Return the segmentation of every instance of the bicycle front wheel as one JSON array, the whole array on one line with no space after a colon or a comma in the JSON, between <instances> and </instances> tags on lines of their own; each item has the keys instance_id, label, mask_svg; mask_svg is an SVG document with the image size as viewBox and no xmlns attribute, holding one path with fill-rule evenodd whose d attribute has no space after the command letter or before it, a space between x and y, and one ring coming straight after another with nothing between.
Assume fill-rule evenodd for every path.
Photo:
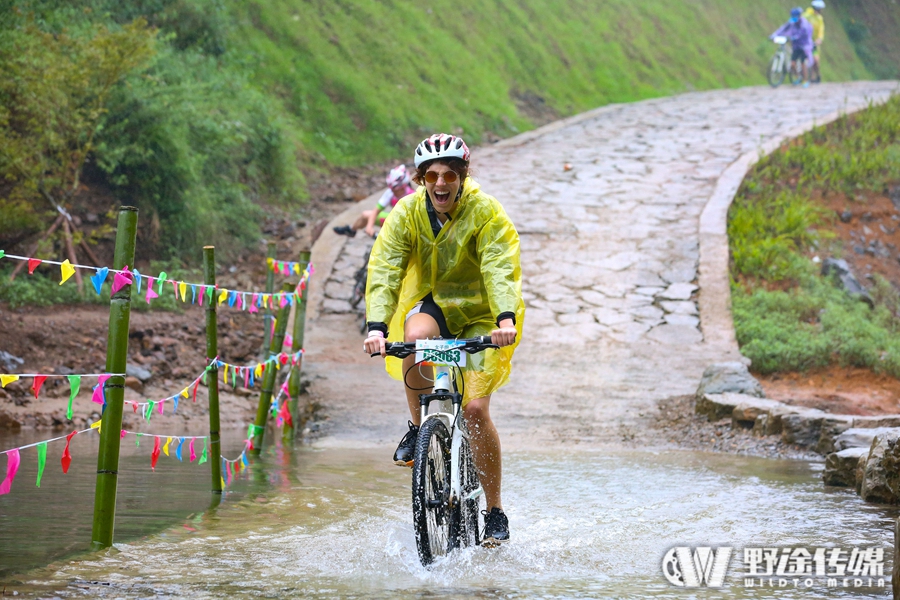
<instances>
[{"instance_id":1,"label":"bicycle front wheel","mask_svg":"<svg viewBox=\"0 0 900 600\"><path fill-rule=\"evenodd\" d=\"M481 514L482 495L481 488L469 441L464 437L462 447L461 458L461 479L460 484L462 497L460 521L461 525L458 540L461 547L480 545L482 528L478 525Z\"/></svg>"},{"instance_id":2,"label":"bicycle front wheel","mask_svg":"<svg viewBox=\"0 0 900 600\"><path fill-rule=\"evenodd\" d=\"M767 77L769 83L773 88L779 86L783 81L785 77L785 58L783 52L777 52L772 58L770 62Z\"/></svg>"},{"instance_id":3,"label":"bicycle front wheel","mask_svg":"<svg viewBox=\"0 0 900 600\"><path fill-rule=\"evenodd\" d=\"M413 516L418 554L423 565L428 566L438 557L446 555L450 548L450 531L451 513L449 504L450 492L450 466L451 460L449 432L443 422L436 418L426 419L420 428L415 448L412 485Z\"/></svg>"},{"instance_id":4,"label":"bicycle front wheel","mask_svg":"<svg viewBox=\"0 0 900 600\"><path fill-rule=\"evenodd\" d=\"M792 84L797 84L801 83L803 79L802 70L802 65L797 61L793 61L789 69L789 79Z\"/></svg>"}]
</instances>

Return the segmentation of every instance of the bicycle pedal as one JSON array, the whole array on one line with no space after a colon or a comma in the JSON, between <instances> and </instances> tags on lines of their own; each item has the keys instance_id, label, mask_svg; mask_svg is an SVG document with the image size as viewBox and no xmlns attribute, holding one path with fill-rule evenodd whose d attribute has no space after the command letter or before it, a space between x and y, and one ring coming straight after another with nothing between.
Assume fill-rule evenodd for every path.
<instances>
[{"instance_id":1,"label":"bicycle pedal","mask_svg":"<svg viewBox=\"0 0 900 600\"><path fill-rule=\"evenodd\" d=\"M481 546L487 548L497 548L503 544L508 543L509 540L498 540L494 538L486 538L481 541Z\"/></svg>"},{"instance_id":2,"label":"bicycle pedal","mask_svg":"<svg viewBox=\"0 0 900 600\"><path fill-rule=\"evenodd\" d=\"M396 466L412 468L414 465L414 461L401 461L400 460L393 462Z\"/></svg>"}]
</instances>

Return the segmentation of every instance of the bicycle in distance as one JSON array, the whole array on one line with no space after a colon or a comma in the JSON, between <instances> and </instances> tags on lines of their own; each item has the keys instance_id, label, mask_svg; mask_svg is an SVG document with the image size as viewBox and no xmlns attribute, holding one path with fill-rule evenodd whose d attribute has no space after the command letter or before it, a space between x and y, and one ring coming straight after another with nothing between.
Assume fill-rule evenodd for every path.
<instances>
[{"instance_id":1,"label":"bicycle in distance","mask_svg":"<svg viewBox=\"0 0 900 600\"><path fill-rule=\"evenodd\" d=\"M464 383L462 375L467 355L498 347L491 343L490 335L466 339L435 339L385 344L386 355L402 359L416 353L415 367L434 366L433 392L420 394L421 422L415 447L412 480L412 497L413 519L418 555L424 567L455 549L482 544L481 504L483 492L473 458L462 410ZM462 382L463 390L458 389L458 382Z\"/></svg>"},{"instance_id":2,"label":"bicycle in distance","mask_svg":"<svg viewBox=\"0 0 900 600\"><path fill-rule=\"evenodd\" d=\"M790 54L787 49L788 38L785 36L776 36L771 40L779 46L769 63L769 67L767 73L767 78L770 85L774 88L779 86L784 80L788 75L792 84L799 82L802 78L802 73L790 59Z\"/></svg>"}]
</instances>

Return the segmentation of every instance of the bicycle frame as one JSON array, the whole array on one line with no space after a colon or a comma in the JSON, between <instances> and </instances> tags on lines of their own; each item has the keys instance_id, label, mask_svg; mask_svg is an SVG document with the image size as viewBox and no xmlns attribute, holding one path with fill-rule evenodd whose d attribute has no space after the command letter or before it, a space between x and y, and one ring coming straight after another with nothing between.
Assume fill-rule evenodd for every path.
<instances>
[{"instance_id":1,"label":"bicycle frame","mask_svg":"<svg viewBox=\"0 0 900 600\"><path fill-rule=\"evenodd\" d=\"M434 383L433 394L419 394L421 417L420 423L424 423L428 419L438 419L442 420L451 434L451 490L449 502L452 507L460 502L477 498L484 493L479 481L479 487L463 498L461 486L461 456L462 440L470 438L464 424L462 412L462 395L457 392L455 380L452 375L452 367L435 365L434 370ZM428 413L430 404L435 401L442 403L439 411ZM452 413L446 411L448 401L450 402Z\"/></svg>"}]
</instances>

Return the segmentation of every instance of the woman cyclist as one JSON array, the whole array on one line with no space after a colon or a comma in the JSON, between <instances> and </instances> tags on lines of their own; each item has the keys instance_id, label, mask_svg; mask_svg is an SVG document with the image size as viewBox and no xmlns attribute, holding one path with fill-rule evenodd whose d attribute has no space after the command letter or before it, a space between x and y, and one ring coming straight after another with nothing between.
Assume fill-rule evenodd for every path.
<instances>
[{"instance_id":1,"label":"woman cyclist","mask_svg":"<svg viewBox=\"0 0 900 600\"><path fill-rule=\"evenodd\" d=\"M501 453L499 436L488 411L492 393L509 379L512 355L521 335L524 307L521 291L518 232L498 201L481 190L479 185L469 174L469 150L461 137L437 133L422 141L415 150L415 182L421 186L416 193L401 200L390 213L373 247L369 262L366 308L369 333L364 345L365 352L385 354L385 340L406 341L438 337L461 338L488 335L500 349L471 355L464 370L463 412L486 500L484 545L493 546L509 540L508 521L501 504ZM418 394L430 386L429 368L414 368L414 355L402 360L387 357L387 370L394 378L404 380L411 422L393 457L396 465L411 466L420 417Z\"/></svg>"},{"instance_id":2,"label":"woman cyclist","mask_svg":"<svg viewBox=\"0 0 900 600\"><path fill-rule=\"evenodd\" d=\"M364 211L351 225L346 225L333 228L334 232L343 235L354 237L357 231L364 228L366 233L370 236L375 236L374 228L377 220L378 224L382 225L388 214L401 198L416 191L410 186L411 179L405 165L402 164L390 171L386 179L388 188L378 201L376 208Z\"/></svg>"}]
</instances>

